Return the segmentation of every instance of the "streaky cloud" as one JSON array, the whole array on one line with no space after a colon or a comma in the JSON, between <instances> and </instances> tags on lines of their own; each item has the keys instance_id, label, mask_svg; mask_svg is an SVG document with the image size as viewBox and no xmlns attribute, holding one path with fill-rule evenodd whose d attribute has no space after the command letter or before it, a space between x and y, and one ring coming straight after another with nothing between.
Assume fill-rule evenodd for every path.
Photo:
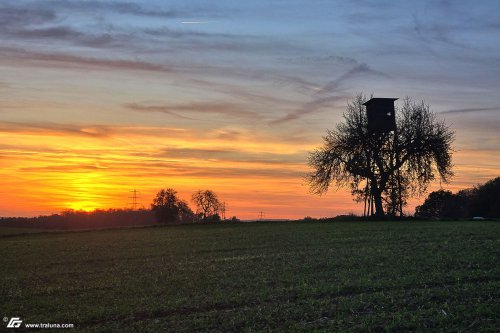
<instances>
[{"instance_id":1,"label":"streaky cloud","mask_svg":"<svg viewBox=\"0 0 500 333\"><path fill-rule=\"evenodd\" d=\"M92 13L99 12L107 12L133 15L138 16L165 18L174 18L182 14L175 10L167 10L157 7L148 8L137 3L126 1L97 1L93 0L87 1L52 1L45 1L37 2L35 6L41 9L55 8L79 12L83 11Z\"/></svg>"},{"instance_id":2,"label":"streaky cloud","mask_svg":"<svg viewBox=\"0 0 500 333\"><path fill-rule=\"evenodd\" d=\"M365 74L385 77L386 79L391 77L387 74L373 69L365 63L361 63L352 68L338 78L324 85L317 93L318 95L332 92L338 89L341 84L344 81L361 74Z\"/></svg>"},{"instance_id":3,"label":"streaky cloud","mask_svg":"<svg viewBox=\"0 0 500 333\"><path fill-rule=\"evenodd\" d=\"M50 8L41 9L37 8L27 7L14 7L4 3L0 5L0 27L4 30L13 27L23 27L30 24L45 24L49 22L53 22L57 17L54 11Z\"/></svg>"},{"instance_id":4,"label":"streaky cloud","mask_svg":"<svg viewBox=\"0 0 500 333\"><path fill-rule=\"evenodd\" d=\"M317 111L325 107L331 107L333 103L339 101L346 100L348 96L344 95L336 95L338 96L333 96L318 98L306 103L299 109L294 112L290 113L283 117L269 122L270 125L276 125L301 118L306 115Z\"/></svg>"},{"instance_id":5,"label":"streaky cloud","mask_svg":"<svg viewBox=\"0 0 500 333\"><path fill-rule=\"evenodd\" d=\"M0 47L0 55L5 59L15 60L17 63L22 62L29 64L31 62L35 62L34 66L41 62L45 65L51 65L57 68L71 67L94 68L102 68L126 70L151 71L160 72L174 72L173 68L160 64L150 62L112 59L95 58L72 55L57 53L48 53L34 52L23 49L15 48L5 48Z\"/></svg>"},{"instance_id":6,"label":"streaky cloud","mask_svg":"<svg viewBox=\"0 0 500 333\"><path fill-rule=\"evenodd\" d=\"M163 104L128 103L124 104L124 107L131 110L141 112L156 112L163 113L190 120L194 120L195 119L180 113L196 114L198 115L209 114L217 114L229 116L242 117L248 118L249 117L256 117L256 113L245 110L240 106L235 104L220 102L192 102L194 103L180 104L175 105Z\"/></svg>"},{"instance_id":7,"label":"streaky cloud","mask_svg":"<svg viewBox=\"0 0 500 333\"><path fill-rule=\"evenodd\" d=\"M39 28L25 28L25 27L17 29L5 29L0 33L6 36L26 41L29 40L34 40L38 41L42 40L59 41L63 41L69 43L69 44L85 46L97 48L97 47L101 48L105 46L112 46L118 43L118 38L109 33L95 34L82 32L74 29L69 26L58 25L58 26ZM128 39L131 36L127 36Z\"/></svg>"},{"instance_id":8,"label":"streaky cloud","mask_svg":"<svg viewBox=\"0 0 500 333\"><path fill-rule=\"evenodd\" d=\"M14 122L0 121L0 132L7 133L39 134L64 135L69 135L67 134L100 138L105 137L109 137L113 131L111 127L95 125L87 126L81 126L68 124L33 122Z\"/></svg>"},{"instance_id":9,"label":"streaky cloud","mask_svg":"<svg viewBox=\"0 0 500 333\"><path fill-rule=\"evenodd\" d=\"M488 112L498 112L500 111L500 107L490 107L486 108L472 108L456 109L439 112L442 114L465 114L469 113Z\"/></svg>"},{"instance_id":10,"label":"streaky cloud","mask_svg":"<svg viewBox=\"0 0 500 333\"><path fill-rule=\"evenodd\" d=\"M389 78L390 76L382 72L372 69L366 64L362 63L362 64L357 65L346 72L336 79L327 83L314 93L312 100L304 104L302 107L295 111L290 113L283 117L272 121L268 124L273 125L281 124L289 121L298 119L308 114L313 113L325 107L329 107L335 102L346 99L346 94L340 94L340 89L343 82L358 75L374 75ZM336 94L333 96L327 96L330 94Z\"/></svg>"},{"instance_id":11,"label":"streaky cloud","mask_svg":"<svg viewBox=\"0 0 500 333\"><path fill-rule=\"evenodd\" d=\"M339 64L354 65L358 65L359 63L355 58L342 56L332 55L326 56L292 56L278 57L276 60L281 63L297 65L311 64L315 65L322 64L320 65L329 64Z\"/></svg>"},{"instance_id":12,"label":"streaky cloud","mask_svg":"<svg viewBox=\"0 0 500 333\"><path fill-rule=\"evenodd\" d=\"M260 164L287 164L294 163L299 164L304 163L305 157L306 156L305 152L298 152L286 154L284 153L256 152L245 151L233 148L182 148L170 147L164 149L162 153L159 156L170 158L197 159L208 160L214 160L232 162L259 163Z\"/></svg>"}]
</instances>

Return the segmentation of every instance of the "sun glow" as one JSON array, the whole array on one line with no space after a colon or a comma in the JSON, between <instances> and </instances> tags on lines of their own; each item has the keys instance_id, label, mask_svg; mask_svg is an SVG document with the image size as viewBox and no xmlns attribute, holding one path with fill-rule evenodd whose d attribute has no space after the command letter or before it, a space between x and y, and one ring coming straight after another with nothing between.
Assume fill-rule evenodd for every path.
<instances>
[{"instance_id":1,"label":"sun glow","mask_svg":"<svg viewBox=\"0 0 500 333\"><path fill-rule=\"evenodd\" d=\"M94 202L90 201L82 201L78 202L75 202L69 203L66 205L69 209L77 211L84 211L88 212L93 211L97 209L102 208L100 205Z\"/></svg>"}]
</instances>

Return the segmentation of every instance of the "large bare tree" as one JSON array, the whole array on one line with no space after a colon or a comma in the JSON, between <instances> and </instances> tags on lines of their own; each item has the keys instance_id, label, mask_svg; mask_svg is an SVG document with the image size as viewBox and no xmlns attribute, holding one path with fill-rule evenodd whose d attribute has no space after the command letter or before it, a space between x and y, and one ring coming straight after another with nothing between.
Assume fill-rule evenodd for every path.
<instances>
[{"instance_id":1,"label":"large bare tree","mask_svg":"<svg viewBox=\"0 0 500 333\"><path fill-rule=\"evenodd\" d=\"M207 219L212 218L219 214L221 207L221 203L216 195L213 191L209 190L199 190L192 195L192 202L196 205L197 209L196 210L197 214L201 214L203 221L207 221Z\"/></svg>"},{"instance_id":2,"label":"large bare tree","mask_svg":"<svg viewBox=\"0 0 500 333\"><path fill-rule=\"evenodd\" d=\"M364 104L367 98L360 93L348 104L341 123L337 124L335 129L327 131L323 145L310 154L308 163L313 170L308 176L307 180L313 192L320 195L328 191L332 183L338 188L347 187L358 201L369 198L369 207L375 206L375 216L380 218L385 216L386 212L391 215L401 214L409 196L419 195L425 192L429 183L439 176L441 181L448 182L452 175L452 144L454 140L454 132L442 121L438 121L435 115L425 103L415 103L408 98L404 99L402 106L398 109L396 118L397 130L384 133L373 133L368 130L368 121Z\"/></svg>"}]
</instances>

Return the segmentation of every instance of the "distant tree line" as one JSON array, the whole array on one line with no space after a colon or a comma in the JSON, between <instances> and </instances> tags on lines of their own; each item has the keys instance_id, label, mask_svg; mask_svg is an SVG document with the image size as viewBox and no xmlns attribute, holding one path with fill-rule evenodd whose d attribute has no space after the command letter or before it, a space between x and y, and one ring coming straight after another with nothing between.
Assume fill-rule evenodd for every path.
<instances>
[{"instance_id":1,"label":"distant tree line","mask_svg":"<svg viewBox=\"0 0 500 333\"><path fill-rule=\"evenodd\" d=\"M461 190L454 194L450 191L446 190L440 190L430 193L423 204L416 207L415 216L427 218L469 218L473 217L500 218L500 176L483 184L472 188Z\"/></svg>"},{"instance_id":2,"label":"distant tree line","mask_svg":"<svg viewBox=\"0 0 500 333\"><path fill-rule=\"evenodd\" d=\"M192 195L191 200L197 209L195 213L186 202L177 196L177 191L171 188L159 190L151 205L151 209L141 209L137 210L127 209L112 209L104 210L98 209L90 212L84 211L66 210L58 214L34 217L6 217L0 218L0 226L23 227L66 230L75 229L92 229L116 227L141 226L160 224L180 224L202 222L218 222L225 219L225 203L220 201L215 193L210 190L200 190ZM235 216L229 220L235 222L239 221Z\"/></svg>"},{"instance_id":3,"label":"distant tree line","mask_svg":"<svg viewBox=\"0 0 500 333\"><path fill-rule=\"evenodd\" d=\"M19 227L31 227L45 229L57 229L61 230L80 229L93 229L115 227L123 227L132 226L151 225L155 224L154 214L151 210L141 209L137 210L125 209L114 209L102 210L98 209L90 212L82 211L66 210L58 214L54 214L45 216L31 217L8 217L0 218L0 223L2 226Z\"/></svg>"}]
</instances>

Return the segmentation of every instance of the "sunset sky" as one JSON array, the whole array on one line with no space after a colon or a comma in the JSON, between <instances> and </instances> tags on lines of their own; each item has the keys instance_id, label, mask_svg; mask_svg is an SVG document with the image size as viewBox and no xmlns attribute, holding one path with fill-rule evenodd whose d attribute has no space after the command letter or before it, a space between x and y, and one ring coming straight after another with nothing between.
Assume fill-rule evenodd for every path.
<instances>
[{"instance_id":1,"label":"sunset sky","mask_svg":"<svg viewBox=\"0 0 500 333\"><path fill-rule=\"evenodd\" d=\"M212 189L228 204L228 215L255 219L261 210L267 218L321 217L362 211L346 191L332 191L321 197L310 194L303 181L308 153L320 144L322 135L339 121L349 99L361 92L379 97L409 97L427 102L456 132L455 177L445 188L455 190L484 182L500 174L500 2L496 1L110 1L0 1L0 216L28 216L55 213L65 209L126 208L133 188L140 191L139 204L148 207L159 188L174 187L185 201L198 189ZM413 214L413 208L423 197L412 202L407 211Z\"/></svg>"}]
</instances>

